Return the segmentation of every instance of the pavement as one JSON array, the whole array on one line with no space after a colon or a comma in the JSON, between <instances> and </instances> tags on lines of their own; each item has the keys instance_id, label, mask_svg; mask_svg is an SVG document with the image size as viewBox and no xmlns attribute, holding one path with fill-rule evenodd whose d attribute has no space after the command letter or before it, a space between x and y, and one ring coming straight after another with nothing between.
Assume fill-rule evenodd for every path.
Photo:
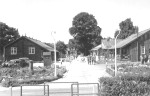
<instances>
[{"instance_id":1,"label":"pavement","mask_svg":"<svg viewBox=\"0 0 150 96\"><path fill-rule=\"evenodd\" d=\"M100 83L98 82L100 77L106 77L104 76L110 77L110 75L109 74L105 72L106 65L104 64L88 65L87 62L82 62L79 60L75 60L70 63L71 62L64 62L63 61L62 66L67 67L65 68L69 71L65 73L63 78L57 80L49 83L45 83L48 85L50 85L50 88L60 88L58 89L63 88L70 88L70 87L72 83L64 83L66 82L70 82L87 83ZM0 96L2 95L3 96L7 96L6 93L10 94L10 88L5 88L0 86ZM37 89L41 89L41 87L30 86L26 86L22 88L26 89L24 90L35 89L33 90ZM17 92L20 91L20 87L16 87L14 88L13 89L13 90L17 90L16 91L14 96L18 96L16 94L20 94L18 93ZM54 83L56 82L65 82L63 83ZM6 95L3 95L1 94L5 94ZM43 90L43 87L42 88Z\"/></svg>"},{"instance_id":2,"label":"pavement","mask_svg":"<svg viewBox=\"0 0 150 96\"><path fill-rule=\"evenodd\" d=\"M88 65L87 62L83 62L75 60L71 63L71 64L67 66L68 71L69 72L65 74L63 78L60 79L55 81L56 82L65 82L65 81L69 82L73 82L86 83L98 83L100 77L107 77L105 76L109 77L107 76L111 77L110 76L109 74L105 72L106 65L104 64Z\"/></svg>"}]
</instances>

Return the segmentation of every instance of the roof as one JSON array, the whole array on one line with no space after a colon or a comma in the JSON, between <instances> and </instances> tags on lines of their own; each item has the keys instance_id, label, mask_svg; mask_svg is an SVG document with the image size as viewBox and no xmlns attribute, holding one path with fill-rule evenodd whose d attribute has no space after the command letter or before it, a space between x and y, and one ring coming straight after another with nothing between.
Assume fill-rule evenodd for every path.
<instances>
[{"instance_id":1,"label":"roof","mask_svg":"<svg viewBox=\"0 0 150 96\"><path fill-rule=\"evenodd\" d=\"M19 38L11 43L9 43L9 44L4 47L6 47L14 43L22 38L24 38L32 42L45 49L49 51L54 51L54 48L53 48L49 46L43 42L40 41L26 36L23 36Z\"/></svg>"},{"instance_id":2,"label":"roof","mask_svg":"<svg viewBox=\"0 0 150 96\"><path fill-rule=\"evenodd\" d=\"M138 33L138 37L137 34L133 34L120 42L117 43L116 48L121 48L132 42L146 33L150 31L150 29L149 29L142 31ZM115 47L115 45L110 48L110 49L114 49Z\"/></svg>"},{"instance_id":3,"label":"roof","mask_svg":"<svg viewBox=\"0 0 150 96\"><path fill-rule=\"evenodd\" d=\"M115 39L102 39L102 43L101 44L97 46L90 50L98 50L100 48L104 49L108 49L112 47L115 43ZM117 39L117 43L118 42L122 41L122 39Z\"/></svg>"},{"instance_id":4,"label":"roof","mask_svg":"<svg viewBox=\"0 0 150 96\"><path fill-rule=\"evenodd\" d=\"M92 50L99 50L97 49L101 48L101 44L91 49Z\"/></svg>"}]
</instances>

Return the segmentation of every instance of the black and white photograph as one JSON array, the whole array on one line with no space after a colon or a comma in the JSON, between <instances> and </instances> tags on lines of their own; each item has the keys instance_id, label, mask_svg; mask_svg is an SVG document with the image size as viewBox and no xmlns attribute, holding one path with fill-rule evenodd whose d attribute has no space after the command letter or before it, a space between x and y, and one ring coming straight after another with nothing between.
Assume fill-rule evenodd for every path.
<instances>
[{"instance_id":1,"label":"black and white photograph","mask_svg":"<svg viewBox=\"0 0 150 96\"><path fill-rule=\"evenodd\" d=\"M150 12L150 0L0 0L0 96L150 96Z\"/></svg>"}]
</instances>

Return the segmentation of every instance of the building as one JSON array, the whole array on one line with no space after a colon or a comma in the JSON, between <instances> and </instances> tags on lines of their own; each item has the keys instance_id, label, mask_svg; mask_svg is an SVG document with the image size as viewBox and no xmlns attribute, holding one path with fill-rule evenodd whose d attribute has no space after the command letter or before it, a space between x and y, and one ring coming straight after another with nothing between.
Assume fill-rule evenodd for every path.
<instances>
[{"instance_id":1,"label":"building","mask_svg":"<svg viewBox=\"0 0 150 96\"><path fill-rule=\"evenodd\" d=\"M133 34L125 39L117 41L119 40L117 39L116 49L117 47L117 56L119 60L126 60L126 59L131 61L134 62L140 61L141 56L145 55L148 56L150 55L150 29L149 29ZM97 51L100 53L98 54L108 55L107 58L114 58L115 44L113 43L114 41L113 42L109 41L109 42L111 46L106 48L106 49L103 47L104 43L103 42L100 46L99 44L99 48L95 49L100 51ZM107 54L103 54L104 51L105 49L106 51L107 48L108 52ZM91 49L94 50L94 49L95 48ZM101 52L102 50L103 52Z\"/></svg>"},{"instance_id":2,"label":"building","mask_svg":"<svg viewBox=\"0 0 150 96\"><path fill-rule=\"evenodd\" d=\"M54 49L46 44L47 43L44 43L40 41L26 36L23 36L21 37L9 44L4 47L4 58L6 62L6 60L8 61L12 59L16 59L26 57L30 59L30 60L37 61L42 61L43 59L43 53L46 52L50 52L51 54L50 58L53 60L54 60ZM58 52L57 53L58 55Z\"/></svg>"},{"instance_id":3,"label":"building","mask_svg":"<svg viewBox=\"0 0 150 96\"><path fill-rule=\"evenodd\" d=\"M116 46L117 50L117 54L120 55L120 59L126 59L126 58L133 62L140 61L140 57L144 55L145 55L149 56L150 54L150 29L146 29L148 30L145 30L135 34L133 34L125 39L118 43L117 44ZM116 47L114 46L113 46L109 49L113 49Z\"/></svg>"},{"instance_id":4,"label":"building","mask_svg":"<svg viewBox=\"0 0 150 96\"><path fill-rule=\"evenodd\" d=\"M99 61L100 60L104 60L104 58L113 58L114 56L114 51L109 49L115 44L115 39L109 38L105 38L107 39L102 39L102 40L101 44L97 46L92 49L91 50L91 51L94 57L96 55ZM117 43L123 40L121 39L117 39Z\"/></svg>"}]
</instances>

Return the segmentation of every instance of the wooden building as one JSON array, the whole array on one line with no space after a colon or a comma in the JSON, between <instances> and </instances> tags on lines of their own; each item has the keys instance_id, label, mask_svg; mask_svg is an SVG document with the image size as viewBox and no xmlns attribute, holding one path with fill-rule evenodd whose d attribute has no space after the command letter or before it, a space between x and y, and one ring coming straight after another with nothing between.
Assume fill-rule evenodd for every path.
<instances>
[{"instance_id":1,"label":"wooden building","mask_svg":"<svg viewBox=\"0 0 150 96\"><path fill-rule=\"evenodd\" d=\"M16 59L26 57L30 59L30 60L37 61L42 61L43 59L43 52L51 52L51 59L54 60L54 49L46 44L38 40L31 38L30 38L26 36L23 36L19 38L13 42L9 44L4 47L4 58L6 62L6 60L8 61L12 59Z\"/></svg>"},{"instance_id":2,"label":"wooden building","mask_svg":"<svg viewBox=\"0 0 150 96\"><path fill-rule=\"evenodd\" d=\"M142 31L137 34L138 33L134 34L133 34L125 39L118 43L117 44L117 51L118 53L116 54L120 55L120 59L129 59L129 60L134 62L139 61L140 61L140 57L144 55L145 55L149 56L150 54L150 29L148 29L143 31ZM114 46L113 46L109 49L113 49L116 47Z\"/></svg>"},{"instance_id":3,"label":"wooden building","mask_svg":"<svg viewBox=\"0 0 150 96\"><path fill-rule=\"evenodd\" d=\"M119 59L120 60L126 60L126 59L131 61L134 62L140 61L141 56L145 55L148 56L150 55L150 29L149 29L133 34L125 39L117 41L119 40L117 39L116 49L117 47L117 56ZM107 54L107 58L114 58L115 50L115 43L109 41L109 42L111 46L106 48L103 48L103 42L100 46L99 44L100 47L95 50L98 50L99 54L102 54L98 56L105 55L105 58ZM106 49L107 51L107 53L103 53L105 52ZM95 48L91 49L94 50L94 49Z\"/></svg>"}]
</instances>

